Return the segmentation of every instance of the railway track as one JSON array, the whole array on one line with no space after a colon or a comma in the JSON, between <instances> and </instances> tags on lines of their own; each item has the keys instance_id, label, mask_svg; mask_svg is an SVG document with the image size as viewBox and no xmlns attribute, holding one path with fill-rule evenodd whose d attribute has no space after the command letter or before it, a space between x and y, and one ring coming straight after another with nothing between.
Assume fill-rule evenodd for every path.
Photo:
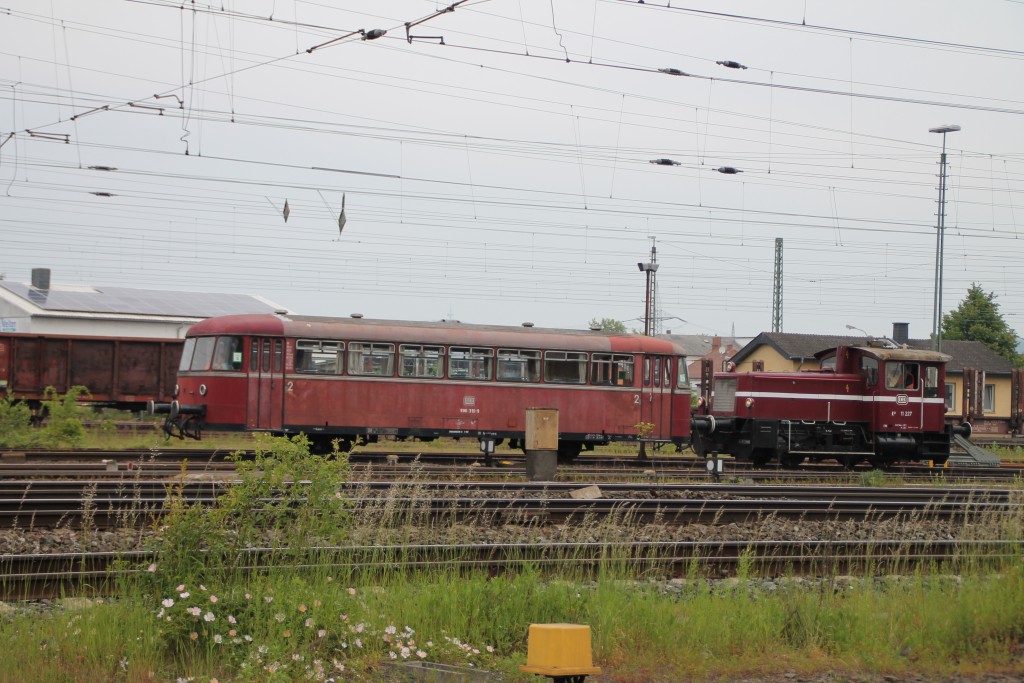
<instances>
[{"instance_id":1,"label":"railway track","mask_svg":"<svg viewBox=\"0 0 1024 683\"><path fill-rule=\"evenodd\" d=\"M317 567L370 571L381 568L428 569L476 569L495 573L528 567L544 569L571 565L575 570L595 573L603 567L631 568L639 574L657 578L694 578L695 565L703 578L715 579L735 575L742 561L745 571L763 577L879 575L912 572L919 567L944 564L947 570L956 573L962 564L976 568L983 562L997 567L1022 560L1022 544L1004 540L893 540L757 541L507 544L383 545L304 549L308 556L317 558ZM142 567L159 563L159 555L147 551L0 555L0 570L5 578L0 584L0 601L52 598L88 589L91 595L114 595L127 582L147 572ZM233 566L242 572L260 569L300 570L305 566L289 548L246 550Z\"/></svg>"},{"instance_id":2,"label":"railway track","mask_svg":"<svg viewBox=\"0 0 1024 683\"><path fill-rule=\"evenodd\" d=\"M415 482L405 485L383 482L355 482L344 491L355 513L378 508L385 499L392 514L419 517L425 522L445 521L526 524L568 523L584 519L621 517L638 524L743 523L770 517L823 520L905 517L944 519L981 517L985 515L1020 512L1022 501L1018 492L994 489L878 488L787 486L734 486L602 484L599 498L580 500L569 495L580 486L568 483L458 482ZM62 482L8 481L0 483L0 528L121 528L148 524L168 512L169 488L166 482L138 481L125 486L119 482ZM213 481L177 483L175 493L191 504L213 505L225 484Z\"/></svg>"}]
</instances>

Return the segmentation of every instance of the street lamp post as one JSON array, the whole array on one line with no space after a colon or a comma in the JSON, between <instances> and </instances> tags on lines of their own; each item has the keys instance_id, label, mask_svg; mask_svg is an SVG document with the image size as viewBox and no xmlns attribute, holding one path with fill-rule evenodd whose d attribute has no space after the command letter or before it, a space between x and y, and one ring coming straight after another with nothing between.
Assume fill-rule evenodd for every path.
<instances>
[{"instance_id":1,"label":"street lamp post","mask_svg":"<svg viewBox=\"0 0 1024 683\"><path fill-rule=\"evenodd\" d=\"M645 303L644 326L644 336L650 335L652 321L651 304L652 282L654 276L659 266L658 262L652 261L648 262L640 262L637 264L640 271L646 273L646 290Z\"/></svg>"},{"instance_id":2,"label":"street lamp post","mask_svg":"<svg viewBox=\"0 0 1024 683\"><path fill-rule=\"evenodd\" d=\"M962 130L956 123L928 129L930 133L942 133L942 150L940 159L939 194L937 220L935 276L933 311L932 348L936 351L941 351L941 329L944 252L944 234L946 191L946 133Z\"/></svg>"}]
</instances>

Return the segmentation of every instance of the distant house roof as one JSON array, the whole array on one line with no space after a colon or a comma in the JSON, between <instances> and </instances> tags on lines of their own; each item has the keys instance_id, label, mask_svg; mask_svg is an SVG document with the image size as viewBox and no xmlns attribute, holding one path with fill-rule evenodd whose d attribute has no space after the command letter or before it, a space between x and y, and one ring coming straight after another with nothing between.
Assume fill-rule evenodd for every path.
<instances>
[{"instance_id":1,"label":"distant house roof","mask_svg":"<svg viewBox=\"0 0 1024 683\"><path fill-rule=\"evenodd\" d=\"M750 340L730 337L720 337L713 335L694 335L662 334L657 336L673 341L682 345L688 358L699 358L707 355L715 350L714 343L715 338L719 340L719 347L726 348L730 345L734 348L740 348Z\"/></svg>"},{"instance_id":2,"label":"distant house roof","mask_svg":"<svg viewBox=\"0 0 1024 683\"><path fill-rule=\"evenodd\" d=\"M731 360L738 364L742 362L762 345L770 346L781 356L789 360L810 360L820 351L840 346L852 346L865 345L869 339L865 337L821 335L790 333L765 333L760 334L733 356ZM960 372L967 367L981 369L988 373L997 374L1010 374L1013 368L1012 363L980 342L974 341L942 340L942 352L950 355L953 359L947 366L947 372ZM906 346L914 349L927 350L931 348L931 339L909 339Z\"/></svg>"},{"instance_id":3,"label":"distant house roof","mask_svg":"<svg viewBox=\"0 0 1024 683\"><path fill-rule=\"evenodd\" d=\"M4 280L0 282L0 297L23 308L30 315L87 317L98 315L117 317L153 317L204 318L230 314L271 313L279 308L273 303L253 295L170 291L116 287L70 286L57 285L44 290L27 284Z\"/></svg>"}]
</instances>

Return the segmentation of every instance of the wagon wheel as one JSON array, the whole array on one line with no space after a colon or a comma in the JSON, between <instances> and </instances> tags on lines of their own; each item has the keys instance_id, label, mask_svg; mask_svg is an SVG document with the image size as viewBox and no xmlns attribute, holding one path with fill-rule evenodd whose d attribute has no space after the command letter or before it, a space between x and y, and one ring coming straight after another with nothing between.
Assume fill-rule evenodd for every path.
<instances>
[{"instance_id":1,"label":"wagon wheel","mask_svg":"<svg viewBox=\"0 0 1024 683\"><path fill-rule=\"evenodd\" d=\"M779 459L782 467L786 469L796 469L803 463L805 456L801 454L786 453L781 455Z\"/></svg>"},{"instance_id":2,"label":"wagon wheel","mask_svg":"<svg viewBox=\"0 0 1024 683\"><path fill-rule=\"evenodd\" d=\"M838 456L837 460L845 469L850 470L854 469L856 465L863 461L863 456L850 454Z\"/></svg>"},{"instance_id":3,"label":"wagon wheel","mask_svg":"<svg viewBox=\"0 0 1024 683\"><path fill-rule=\"evenodd\" d=\"M575 461L582 448L581 442L567 441L560 440L558 443L557 456L557 461L560 463L569 464Z\"/></svg>"}]
</instances>

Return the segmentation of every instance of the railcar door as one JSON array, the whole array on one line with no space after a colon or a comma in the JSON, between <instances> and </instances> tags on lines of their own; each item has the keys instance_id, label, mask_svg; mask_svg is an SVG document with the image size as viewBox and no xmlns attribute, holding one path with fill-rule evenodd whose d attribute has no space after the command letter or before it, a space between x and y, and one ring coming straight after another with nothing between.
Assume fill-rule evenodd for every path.
<instances>
[{"instance_id":1,"label":"railcar door","mask_svg":"<svg viewBox=\"0 0 1024 683\"><path fill-rule=\"evenodd\" d=\"M282 425L284 382L284 340L279 338L267 338L253 337L250 342L250 352L247 407L247 424L250 429L271 430L280 429Z\"/></svg>"},{"instance_id":2,"label":"railcar door","mask_svg":"<svg viewBox=\"0 0 1024 683\"><path fill-rule=\"evenodd\" d=\"M675 379L673 364L674 359L670 356L648 355L643 358L641 401L641 422L651 426L647 437L654 439L669 439L671 432L671 400Z\"/></svg>"}]
</instances>

